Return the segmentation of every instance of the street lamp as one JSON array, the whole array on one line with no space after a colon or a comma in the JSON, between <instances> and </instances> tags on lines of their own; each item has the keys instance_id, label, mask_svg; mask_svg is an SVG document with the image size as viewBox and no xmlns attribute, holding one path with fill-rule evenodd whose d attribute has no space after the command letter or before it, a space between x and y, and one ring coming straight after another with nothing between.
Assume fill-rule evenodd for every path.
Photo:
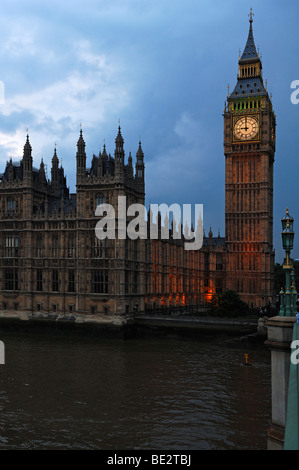
<instances>
[{"instance_id":1,"label":"street lamp","mask_svg":"<svg viewBox=\"0 0 299 470\"><path fill-rule=\"evenodd\" d=\"M281 302L280 310L279 314L283 316L292 316L296 315L296 304L294 301L295 296L297 296L297 293L295 289L294 280L293 267L292 262L290 258L290 253L293 248L294 234L293 227L294 223L294 219L290 215L287 208L285 217L281 218L282 228L282 233L281 231L283 248L286 253L286 257L285 262L283 266L283 270L285 271L285 276L286 280L285 291L283 291L283 287L280 292Z\"/></svg>"}]
</instances>

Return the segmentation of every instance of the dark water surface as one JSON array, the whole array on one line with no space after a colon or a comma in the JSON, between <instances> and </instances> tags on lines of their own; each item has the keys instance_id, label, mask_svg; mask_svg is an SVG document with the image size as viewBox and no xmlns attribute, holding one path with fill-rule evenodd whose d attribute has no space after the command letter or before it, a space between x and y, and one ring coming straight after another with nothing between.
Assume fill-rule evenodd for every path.
<instances>
[{"instance_id":1,"label":"dark water surface","mask_svg":"<svg viewBox=\"0 0 299 470\"><path fill-rule=\"evenodd\" d=\"M183 338L174 336L145 337L126 340L63 336L40 332L32 334L14 333L0 330L0 339L5 342L6 364L0 366L0 449L100 449L111 450L134 449L168 450L235 449L266 449L266 435L270 420L271 406L271 372L270 351L262 344L252 344L242 338L224 337ZM248 353L251 366L244 366L244 353Z\"/></svg>"}]
</instances>

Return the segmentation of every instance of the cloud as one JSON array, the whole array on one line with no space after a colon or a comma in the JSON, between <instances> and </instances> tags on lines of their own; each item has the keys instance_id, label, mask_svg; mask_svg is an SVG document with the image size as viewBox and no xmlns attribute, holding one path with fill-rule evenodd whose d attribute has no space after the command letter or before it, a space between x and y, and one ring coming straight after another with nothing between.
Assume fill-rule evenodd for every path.
<instances>
[{"instance_id":1,"label":"cloud","mask_svg":"<svg viewBox=\"0 0 299 470\"><path fill-rule=\"evenodd\" d=\"M161 202L166 202L170 196L177 198L175 202L182 203L189 203L186 199L190 197L190 188L197 184L204 184L207 177L208 166L205 156L205 143L207 140L207 131L201 121L196 120L190 113L184 111L179 117L175 125L171 136L166 137L168 142L173 141L173 145L166 150L157 153L152 160L146 162L147 194Z\"/></svg>"},{"instance_id":2,"label":"cloud","mask_svg":"<svg viewBox=\"0 0 299 470\"><path fill-rule=\"evenodd\" d=\"M4 132L6 133L0 132L1 151L2 157L1 155L1 160L3 163L9 158L22 155L22 151L24 144L24 133L20 128L15 131L10 133ZM2 151L2 150L4 150L4 156Z\"/></svg>"},{"instance_id":3,"label":"cloud","mask_svg":"<svg viewBox=\"0 0 299 470\"><path fill-rule=\"evenodd\" d=\"M35 135L37 142L37 147L42 153L44 147L58 139L65 145L69 144L73 146L73 134L75 129L79 129L80 121L86 131L95 128L108 119L115 108L120 110L130 105L130 85L115 79L121 72L111 57L93 52L90 42L85 39L74 44L72 52L75 59L76 68L66 71L65 77L55 80L51 83L30 92L23 91L12 96L8 96L2 109L2 121L9 120L14 115L16 125L7 130L2 140L2 148L8 156L19 156L24 143L26 127L29 127L30 136ZM28 116L27 123L18 121L17 116Z\"/></svg>"},{"instance_id":4,"label":"cloud","mask_svg":"<svg viewBox=\"0 0 299 470\"><path fill-rule=\"evenodd\" d=\"M105 71L106 74L110 74L114 71L112 66L108 63L107 58L104 54L97 54L93 52L90 41L84 39L75 42L74 46L74 50L79 60L87 65L95 68L102 71L106 70Z\"/></svg>"},{"instance_id":5,"label":"cloud","mask_svg":"<svg viewBox=\"0 0 299 470\"><path fill-rule=\"evenodd\" d=\"M8 52L10 56L14 58L23 57L25 53L26 56L31 55L35 55L36 51L36 39L35 34L32 27L29 29L20 25L15 22L13 22L11 31L2 45L2 54L7 54Z\"/></svg>"}]
</instances>

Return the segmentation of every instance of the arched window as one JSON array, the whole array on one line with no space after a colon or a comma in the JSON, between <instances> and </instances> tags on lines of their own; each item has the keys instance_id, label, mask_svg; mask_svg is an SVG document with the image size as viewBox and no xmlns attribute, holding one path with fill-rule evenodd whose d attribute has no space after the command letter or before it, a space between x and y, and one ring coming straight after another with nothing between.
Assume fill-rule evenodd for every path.
<instances>
[{"instance_id":1,"label":"arched window","mask_svg":"<svg viewBox=\"0 0 299 470\"><path fill-rule=\"evenodd\" d=\"M19 253L19 244L18 235L10 234L10 233L5 235L5 257L18 257Z\"/></svg>"},{"instance_id":2,"label":"arched window","mask_svg":"<svg viewBox=\"0 0 299 470\"><path fill-rule=\"evenodd\" d=\"M92 256L96 258L103 258L107 259L108 257L108 248L109 246L107 237L103 240L98 239L95 235L94 239L94 243L92 252Z\"/></svg>"},{"instance_id":3,"label":"arched window","mask_svg":"<svg viewBox=\"0 0 299 470\"><path fill-rule=\"evenodd\" d=\"M57 234L53 234L52 237L52 257L54 258L58 258L59 250L58 240L58 236Z\"/></svg>"},{"instance_id":4,"label":"arched window","mask_svg":"<svg viewBox=\"0 0 299 470\"><path fill-rule=\"evenodd\" d=\"M7 214L10 215L15 215L16 205L15 199L13 198L8 198L7 201Z\"/></svg>"},{"instance_id":5,"label":"arched window","mask_svg":"<svg viewBox=\"0 0 299 470\"><path fill-rule=\"evenodd\" d=\"M36 243L37 256L38 258L42 258L43 254L43 236L42 234L38 234L37 236Z\"/></svg>"},{"instance_id":6,"label":"arched window","mask_svg":"<svg viewBox=\"0 0 299 470\"><path fill-rule=\"evenodd\" d=\"M70 233L68 237L68 257L70 258L74 258L75 256L75 237L74 233Z\"/></svg>"},{"instance_id":7,"label":"arched window","mask_svg":"<svg viewBox=\"0 0 299 470\"><path fill-rule=\"evenodd\" d=\"M97 207L98 205L105 204L105 198L103 194L102 193L98 193L95 198L96 206Z\"/></svg>"}]
</instances>

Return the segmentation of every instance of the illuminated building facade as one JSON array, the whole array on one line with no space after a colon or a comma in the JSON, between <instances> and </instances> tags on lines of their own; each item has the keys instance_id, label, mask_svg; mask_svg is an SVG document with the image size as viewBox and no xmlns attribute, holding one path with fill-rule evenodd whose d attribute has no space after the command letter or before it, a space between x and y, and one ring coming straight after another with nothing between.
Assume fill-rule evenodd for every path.
<instances>
[{"instance_id":1,"label":"illuminated building facade","mask_svg":"<svg viewBox=\"0 0 299 470\"><path fill-rule=\"evenodd\" d=\"M255 46L252 25L253 20L251 12L248 39L243 53L239 60L239 66L237 83L232 93L228 96L226 108L224 112L225 191L225 236L227 251L227 260L226 287L242 294L242 299L251 306L266 305L273 300L274 284L273 216L273 169L275 149L275 134L276 120L271 101L266 87L263 82L261 60Z\"/></svg>"}]
</instances>

